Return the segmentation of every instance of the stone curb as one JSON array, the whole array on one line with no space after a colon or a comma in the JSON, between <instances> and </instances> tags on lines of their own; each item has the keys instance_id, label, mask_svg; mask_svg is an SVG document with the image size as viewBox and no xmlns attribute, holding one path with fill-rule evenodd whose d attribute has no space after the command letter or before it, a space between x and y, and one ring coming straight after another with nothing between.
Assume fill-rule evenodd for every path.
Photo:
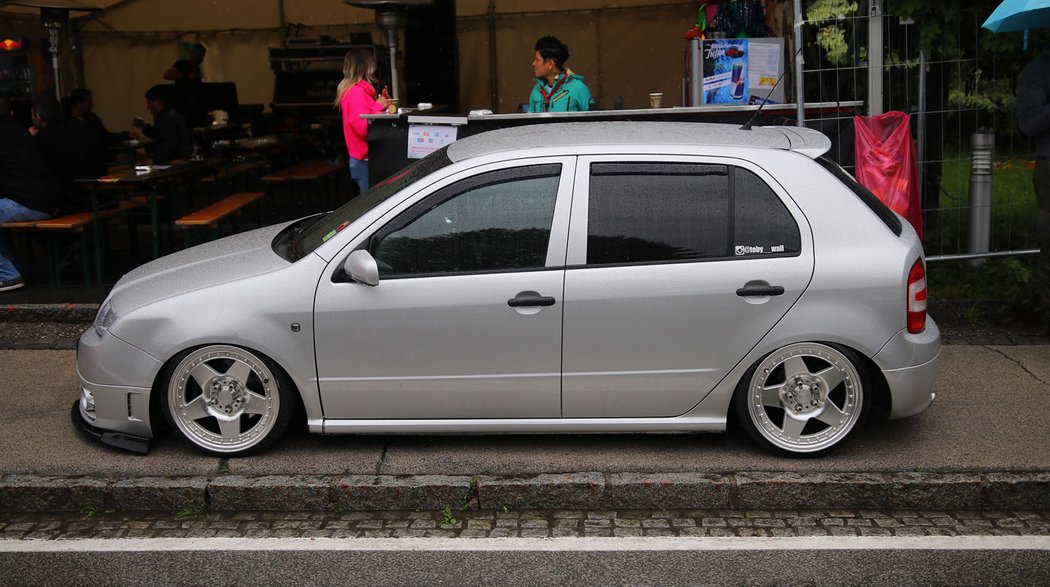
<instances>
[{"instance_id":1,"label":"stone curb","mask_svg":"<svg viewBox=\"0 0 1050 587\"><path fill-rule=\"evenodd\" d=\"M66 303L64 304L16 304L0 305L0 322L48 322L71 323L89 323L93 321L99 308L99 304L84 304Z\"/></svg>"},{"instance_id":2,"label":"stone curb","mask_svg":"<svg viewBox=\"0 0 1050 587\"><path fill-rule=\"evenodd\" d=\"M522 476L360 475L315 476L293 475L196 477L149 477L125 479L23 475L0 475L0 512L185 511L189 512L272 511L379 511L463 509L502 510L553 509L893 509L952 510L969 509L1050 510L1050 471L1033 472L953 473L811 473L745 472L728 475L703 473L603 473L589 472Z\"/></svg>"}]
</instances>

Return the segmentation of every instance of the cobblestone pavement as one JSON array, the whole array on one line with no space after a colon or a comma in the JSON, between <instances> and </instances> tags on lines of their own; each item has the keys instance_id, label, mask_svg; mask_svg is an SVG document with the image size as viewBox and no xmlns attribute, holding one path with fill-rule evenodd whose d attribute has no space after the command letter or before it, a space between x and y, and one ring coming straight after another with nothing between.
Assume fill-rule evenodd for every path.
<instances>
[{"instance_id":1,"label":"cobblestone pavement","mask_svg":"<svg viewBox=\"0 0 1050 587\"><path fill-rule=\"evenodd\" d=\"M204 515L159 513L130 516L102 512L77 515L37 514L0 514L0 540L71 540L80 539L238 537L261 538L488 538L511 537L534 538L561 537L697 537L898 536L1050 536L1050 511L880 511L792 510L781 511L737 510L610 511L559 510L518 512L445 510L438 512L369 512L231 513Z\"/></svg>"}]
</instances>

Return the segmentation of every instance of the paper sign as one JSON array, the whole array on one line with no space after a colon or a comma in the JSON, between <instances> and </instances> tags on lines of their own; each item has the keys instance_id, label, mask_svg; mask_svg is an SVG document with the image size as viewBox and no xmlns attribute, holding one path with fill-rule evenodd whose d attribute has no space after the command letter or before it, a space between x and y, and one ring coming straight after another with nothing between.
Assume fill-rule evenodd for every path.
<instances>
[{"instance_id":1,"label":"paper sign","mask_svg":"<svg viewBox=\"0 0 1050 587\"><path fill-rule=\"evenodd\" d=\"M421 159L432 152L452 143L457 139L457 127L448 125L421 125L409 125L407 157L411 159Z\"/></svg>"},{"instance_id":2,"label":"paper sign","mask_svg":"<svg viewBox=\"0 0 1050 587\"><path fill-rule=\"evenodd\" d=\"M779 76L782 49L779 45L763 43L749 43L748 76L749 85L753 88L762 88L767 91L773 87Z\"/></svg>"}]
</instances>

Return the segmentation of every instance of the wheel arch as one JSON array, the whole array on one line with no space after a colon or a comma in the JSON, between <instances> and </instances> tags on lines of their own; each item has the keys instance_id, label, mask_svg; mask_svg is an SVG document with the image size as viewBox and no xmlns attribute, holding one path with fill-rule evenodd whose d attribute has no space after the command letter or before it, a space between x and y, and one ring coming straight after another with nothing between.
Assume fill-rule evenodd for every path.
<instances>
[{"instance_id":1,"label":"wheel arch","mask_svg":"<svg viewBox=\"0 0 1050 587\"><path fill-rule=\"evenodd\" d=\"M740 437L750 436L752 440L759 441L747 422L742 420L747 417L741 407L743 403L742 394L746 394L755 371L771 356L790 346L812 344L825 346L837 352L858 371L858 376L868 384L862 389L866 398L867 410L859 415L849 434L833 444L813 452L796 452L781 448L772 449L779 454L805 458L819 456L837 448L844 440L848 440L856 430L862 428L874 412L884 416L888 415L891 401L888 384L881 370L870 357L847 344L816 337L812 339L785 341L758 355L754 360L747 363L732 383L732 390L725 405L726 420L728 432Z\"/></svg>"}]
</instances>

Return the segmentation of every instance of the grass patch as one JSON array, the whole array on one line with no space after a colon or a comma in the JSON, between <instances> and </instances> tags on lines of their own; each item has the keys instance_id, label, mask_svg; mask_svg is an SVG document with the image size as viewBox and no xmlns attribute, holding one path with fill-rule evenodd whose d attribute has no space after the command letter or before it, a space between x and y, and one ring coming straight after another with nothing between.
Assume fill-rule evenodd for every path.
<instances>
[{"instance_id":1,"label":"grass patch","mask_svg":"<svg viewBox=\"0 0 1050 587\"><path fill-rule=\"evenodd\" d=\"M1025 250L1037 247L1034 222L1037 208L1033 184L1032 160L1020 157L997 158L993 178L991 251ZM944 160L942 170L941 191L935 205L928 204L924 212L924 246L927 256L946 255L965 253L968 249L970 160L967 155L954 155ZM933 202L928 194L926 202Z\"/></svg>"}]
</instances>

